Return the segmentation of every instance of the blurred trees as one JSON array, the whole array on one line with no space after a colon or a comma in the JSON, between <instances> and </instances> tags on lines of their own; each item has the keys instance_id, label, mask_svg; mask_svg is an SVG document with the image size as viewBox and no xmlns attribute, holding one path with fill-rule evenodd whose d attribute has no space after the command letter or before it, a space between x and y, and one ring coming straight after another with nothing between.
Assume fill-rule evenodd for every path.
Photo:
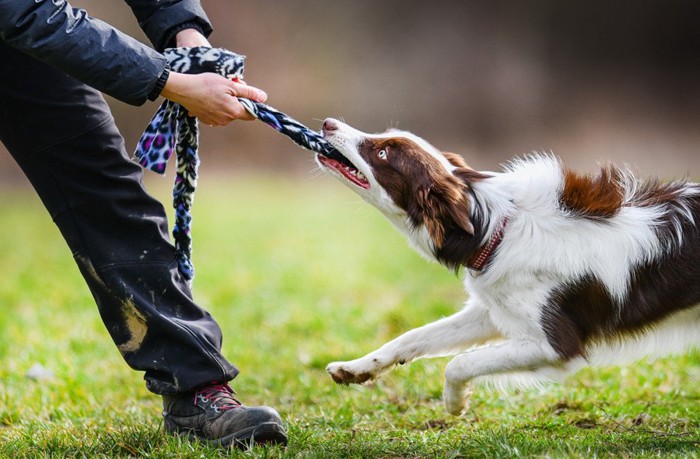
<instances>
[{"instance_id":1,"label":"blurred trees","mask_svg":"<svg viewBox=\"0 0 700 459\"><path fill-rule=\"evenodd\" d=\"M700 3L692 0L651 1L513 0L478 1L360 0L321 1L317 0L202 0L215 27L212 43L247 55L247 81L268 91L269 103L315 129L326 116L341 117L361 130L380 131L390 126L412 130L441 148L463 154L475 168L493 168L510 157L535 150L554 151L575 167L592 168L599 158L631 163L646 173L700 176ZM221 170L268 170L304 172L312 168L309 155L260 122L202 129L203 167ZM72 3L145 41L124 3L112 0L84 0ZM130 149L155 109L155 103L136 108L110 101ZM0 155L0 179L14 173L7 154Z\"/></svg>"}]
</instances>

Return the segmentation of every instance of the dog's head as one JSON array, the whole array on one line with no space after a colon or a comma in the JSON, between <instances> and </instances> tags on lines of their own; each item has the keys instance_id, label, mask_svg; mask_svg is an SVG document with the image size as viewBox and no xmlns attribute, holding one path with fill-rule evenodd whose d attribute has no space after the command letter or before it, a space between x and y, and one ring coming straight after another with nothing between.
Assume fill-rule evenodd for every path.
<instances>
[{"instance_id":1,"label":"dog's head","mask_svg":"<svg viewBox=\"0 0 700 459\"><path fill-rule=\"evenodd\" d=\"M473 181L483 179L483 175L471 169L458 154L441 152L424 140L408 132L393 130L380 134L365 134L335 119L326 119L323 124L323 135L350 163L343 163L317 154L317 161L322 169L329 172L379 210L400 229L413 236L424 229L429 239L427 246L415 240L435 257L453 239L466 240L474 236L475 228L470 215L470 185Z\"/></svg>"}]
</instances>

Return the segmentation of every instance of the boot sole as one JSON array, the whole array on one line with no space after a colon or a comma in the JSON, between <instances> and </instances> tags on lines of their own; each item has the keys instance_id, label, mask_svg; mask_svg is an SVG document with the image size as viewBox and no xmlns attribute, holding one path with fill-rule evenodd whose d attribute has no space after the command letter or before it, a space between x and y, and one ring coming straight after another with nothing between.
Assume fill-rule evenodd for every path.
<instances>
[{"instance_id":1,"label":"boot sole","mask_svg":"<svg viewBox=\"0 0 700 459\"><path fill-rule=\"evenodd\" d=\"M248 448L254 445L286 445L288 440L283 427L275 422L267 422L240 431L215 441L222 446L227 447L234 445L243 448Z\"/></svg>"},{"instance_id":2,"label":"boot sole","mask_svg":"<svg viewBox=\"0 0 700 459\"><path fill-rule=\"evenodd\" d=\"M213 439L202 436L195 430L187 429L180 429L174 425L169 426L166 418L166 430L181 436L196 439L205 443L222 447L227 448L234 446L245 449L249 448L255 445L286 445L288 441L284 428L279 424L275 422L265 422L239 431L217 439Z\"/></svg>"}]
</instances>

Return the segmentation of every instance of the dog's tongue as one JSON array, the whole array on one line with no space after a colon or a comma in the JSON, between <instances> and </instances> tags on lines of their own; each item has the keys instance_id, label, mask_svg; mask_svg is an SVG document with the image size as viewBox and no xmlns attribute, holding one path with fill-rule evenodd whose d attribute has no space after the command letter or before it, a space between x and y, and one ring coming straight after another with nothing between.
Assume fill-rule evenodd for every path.
<instances>
[{"instance_id":1,"label":"dog's tongue","mask_svg":"<svg viewBox=\"0 0 700 459\"><path fill-rule=\"evenodd\" d=\"M337 150L328 142L323 138L320 142L322 146L322 151L318 152L328 158L333 159L344 165L355 168L355 166Z\"/></svg>"}]
</instances>

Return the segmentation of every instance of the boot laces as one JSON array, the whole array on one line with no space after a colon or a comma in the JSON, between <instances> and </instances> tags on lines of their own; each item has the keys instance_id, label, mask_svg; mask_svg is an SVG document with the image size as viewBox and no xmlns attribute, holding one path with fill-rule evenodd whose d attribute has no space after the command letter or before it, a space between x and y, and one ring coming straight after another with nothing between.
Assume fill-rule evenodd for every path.
<instances>
[{"instance_id":1,"label":"boot laces","mask_svg":"<svg viewBox=\"0 0 700 459\"><path fill-rule=\"evenodd\" d=\"M204 402L212 401L211 406L216 412L228 410L241 406L241 403L232 396L236 392L226 383L214 382L195 392L195 405L199 399Z\"/></svg>"}]
</instances>

